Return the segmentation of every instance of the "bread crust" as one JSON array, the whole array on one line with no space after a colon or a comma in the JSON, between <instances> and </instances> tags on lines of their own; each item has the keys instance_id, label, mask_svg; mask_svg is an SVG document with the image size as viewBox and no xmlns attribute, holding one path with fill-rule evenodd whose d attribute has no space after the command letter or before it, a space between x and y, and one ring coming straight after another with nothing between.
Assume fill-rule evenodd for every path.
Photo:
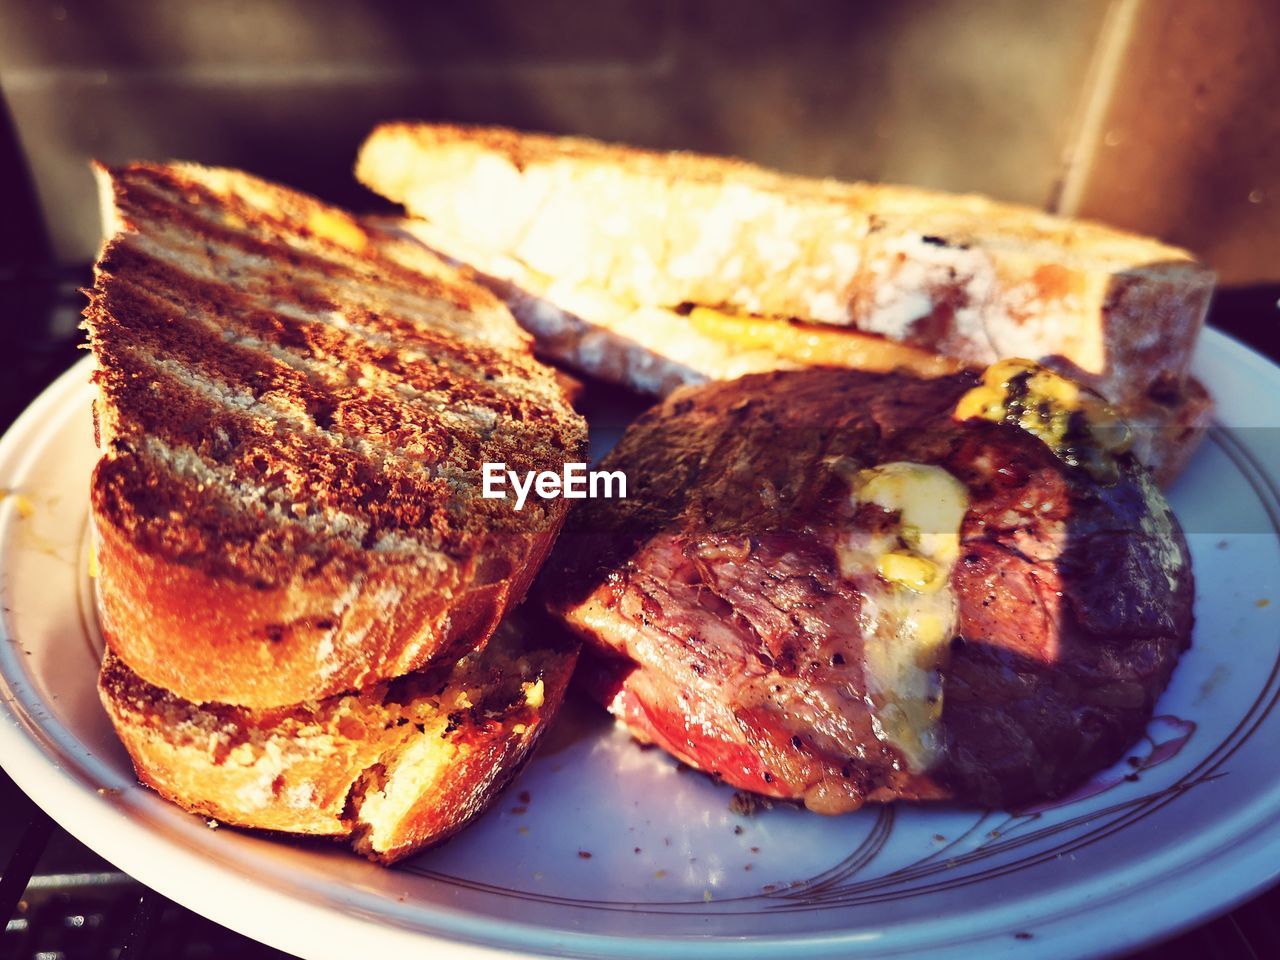
<instances>
[{"instance_id":1,"label":"bread crust","mask_svg":"<svg viewBox=\"0 0 1280 960\"><path fill-rule=\"evenodd\" d=\"M267 831L344 839L369 858L388 864L451 836L479 814L525 763L562 702L578 649L559 632L540 633L536 645L519 639L521 628L508 624L489 649L450 667L438 667L350 694L288 707L259 710L186 701L143 680L113 653L106 654L99 683L100 698L143 783L186 810L231 825ZM537 683L541 694L536 706L529 704L525 686Z\"/></svg>"},{"instance_id":2,"label":"bread crust","mask_svg":"<svg viewBox=\"0 0 1280 960\"><path fill-rule=\"evenodd\" d=\"M505 256L568 287L590 290L633 308L671 308L687 303L852 327L980 365L1014 355L1053 363L1117 403L1135 402L1158 384L1183 385L1213 287L1214 274L1184 250L1098 224L1054 217L1031 208L914 188L786 176L729 158L648 151L577 138L560 138L490 127L397 123L377 127L362 146L355 173L362 182L486 256Z\"/></svg>"}]
</instances>

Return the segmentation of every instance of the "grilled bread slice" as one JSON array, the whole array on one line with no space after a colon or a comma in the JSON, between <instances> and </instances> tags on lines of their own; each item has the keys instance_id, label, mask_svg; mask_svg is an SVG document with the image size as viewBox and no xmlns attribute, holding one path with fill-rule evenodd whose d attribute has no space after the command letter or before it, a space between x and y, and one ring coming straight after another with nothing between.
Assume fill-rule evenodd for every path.
<instances>
[{"instance_id":1,"label":"grilled bread slice","mask_svg":"<svg viewBox=\"0 0 1280 960\"><path fill-rule=\"evenodd\" d=\"M517 513L511 500L481 498L482 463L499 460L518 470L554 470L583 456L586 425L569 406L553 373L529 354L529 339L498 300L413 243L366 229L340 210L242 173L189 166L142 164L99 170L109 232L85 318L97 364L96 424L102 456L92 479L92 516L99 554L101 627L113 652L143 679L186 700L266 708L316 699L417 670L436 657L450 662L483 642L525 590L564 521L564 501L532 499Z\"/></svg>"},{"instance_id":2,"label":"grilled bread slice","mask_svg":"<svg viewBox=\"0 0 1280 960\"><path fill-rule=\"evenodd\" d=\"M527 632L508 620L485 648L453 664L441 665L355 692L292 707L257 710L214 703L196 704L146 682L109 651L100 674L99 695L143 782L185 809L235 826L348 839L359 853L388 863L450 836L471 820L519 769L559 707L577 655L576 644L553 640L526 640Z\"/></svg>"},{"instance_id":3,"label":"grilled bread slice","mask_svg":"<svg viewBox=\"0 0 1280 960\"><path fill-rule=\"evenodd\" d=\"M660 153L578 139L526 134L500 128L394 123L376 128L361 149L356 172L361 181L485 256L504 255L565 287L594 291L628 307L672 308L685 304L849 327L982 365L1010 355L1046 360L1119 404L1181 389L1212 290L1214 275L1185 251L1101 225L1053 217L1031 208L910 188L787 176L734 160L683 153Z\"/></svg>"}]
</instances>

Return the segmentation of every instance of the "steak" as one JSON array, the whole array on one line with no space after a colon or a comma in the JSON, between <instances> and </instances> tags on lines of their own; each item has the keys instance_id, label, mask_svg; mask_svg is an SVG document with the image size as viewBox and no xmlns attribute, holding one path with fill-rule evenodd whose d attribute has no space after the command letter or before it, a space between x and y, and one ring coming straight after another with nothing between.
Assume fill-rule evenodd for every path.
<instances>
[{"instance_id":1,"label":"steak","mask_svg":"<svg viewBox=\"0 0 1280 960\"><path fill-rule=\"evenodd\" d=\"M923 381L906 375L812 369L761 374L680 390L635 422L603 465L628 474L629 499L589 501L573 515L542 584L548 607L587 642L586 685L635 735L738 788L796 801L824 814L850 811L867 802L948 799L1007 809L1061 795L1117 759L1140 736L1191 634L1193 583L1186 543L1176 520L1145 471L1120 445L1084 447L1080 410L1025 407L1037 415L956 418L957 404L987 388L976 372ZM1026 373L1010 380L1026 392Z\"/></svg>"}]
</instances>

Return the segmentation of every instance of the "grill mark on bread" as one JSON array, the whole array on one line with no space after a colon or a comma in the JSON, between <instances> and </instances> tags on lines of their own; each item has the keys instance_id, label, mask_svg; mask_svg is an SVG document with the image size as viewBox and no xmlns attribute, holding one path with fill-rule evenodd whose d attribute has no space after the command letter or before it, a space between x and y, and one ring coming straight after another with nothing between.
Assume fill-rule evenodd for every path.
<instances>
[{"instance_id":1,"label":"grill mark on bread","mask_svg":"<svg viewBox=\"0 0 1280 960\"><path fill-rule=\"evenodd\" d=\"M181 291L202 282L222 297L233 292L224 285L229 277L238 284L235 292L258 297L265 308L281 303L295 304L304 311L322 312L338 308L339 302L367 317L372 324L396 339L414 339L428 328L469 342L457 346L488 347L505 352L523 351L524 343L503 331L483 333L477 337L468 336L469 329L475 325L474 317L455 305L428 299L426 290L406 291L380 286L382 277L335 277L330 274L294 268L281 273L281 263L207 238L194 245L188 235L173 233L162 224L152 231L164 238L164 244L146 235L131 236L131 243L152 258L174 265L184 279L176 289Z\"/></svg>"},{"instance_id":2,"label":"grill mark on bread","mask_svg":"<svg viewBox=\"0 0 1280 960\"><path fill-rule=\"evenodd\" d=\"M125 221L139 228L144 220L162 225L167 232L199 236L278 268L282 260L297 270L309 271L331 283L350 281L387 292L413 291L422 297L447 302L462 311L470 312L485 308L495 309L498 301L482 289L411 269L381 253L378 244L368 244L358 256L310 230L307 226L246 203L233 192L217 192L194 180L180 179L173 170L153 165L138 165L116 179L117 203L125 212ZM311 214L330 214L329 209L318 203L306 203L301 206ZM515 329L504 340L514 347L528 341ZM471 336L485 339L495 332L471 326L467 328ZM306 249L306 245L317 245L325 254Z\"/></svg>"},{"instance_id":3,"label":"grill mark on bread","mask_svg":"<svg viewBox=\"0 0 1280 960\"><path fill-rule=\"evenodd\" d=\"M250 402L260 405L256 412L305 435L314 443L340 447L370 462L348 485L358 490L375 491L388 509L379 511L373 525L399 528L423 522L422 506L398 494L419 485L417 473L448 484L433 491L434 510L478 486L478 464L488 459L503 460L531 470L538 466L537 449L557 440L540 427L536 410L525 416L529 402L518 404L494 395L494 410L475 402L470 418L459 417L451 405L466 411L469 383L446 372L436 379L444 389L416 392L411 382L433 382L384 351L368 350L359 380L352 382L353 364L336 358L334 369L267 341L235 341L194 312L157 314L150 290L112 281L106 288L135 341L150 344L152 371L187 380L172 387L158 406L149 395L137 396L138 382L148 376L147 361L114 356L116 363L131 367L132 380L101 376L121 407L140 408L137 418L143 430L197 434L216 421L233 436L245 437L216 405L230 398L242 409ZM514 518L494 501L482 501L469 517L452 512L450 528L473 526L482 518L486 525L510 526ZM202 390L210 401L195 414L179 421L171 414L188 402L190 389ZM296 449L260 452L273 460L297 455ZM238 327L256 326L264 336L271 334L270 324L246 322L241 314ZM380 472L390 471L403 486L381 484ZM372 392L370 379L392 391L392 396ZM500 435L493 430L500 417L509 428ZM320 474L333 483L340 479L331 469ZM405 384L395 387L398 371L405 370ZM121 322L101 316L99 326ZM131 390L135 399L128 401L119 391ZM280 362L264 363L264 352ZM389 372L377 364L396 364ZM366 496L356 506L368 507ZM519 439L512 450L512 432ZM341 488L320 488L336 494Z\"/></svg>"},{"instance_id":4,"label":"grill mark on bread","mask_svg":"<svg viewBox=\"0 0 1280 960\"><path fill-rule=\"evenodd\" d=\"M521 410L514 404L499 397L471 399L467 380L407 363L384 351L355 351L352 358L328 355L321 345L310 350L311 355L265 338L276 332L269 322L246 322L243 315L229 327L220 327L192 311L167 318L164 324L149 324L141 335L163 340L156 352L212 376L233 374L225 381L285 413L292 408L304 411L317 428L344 436L338 417L341 408L359 411L362 423L356 438L376 446L378 438L389 435L392 442L417 448L439 428L456 431L455 437L473 439L472 430L489 436L499 417L519 419ZM438 460L423 448L415 459L419 467L448 463L443 449ZM262 362L264 355L276 361L265 389ZM522 421L513 425L518 432L528 432L527 441L542 439ZM460 455L484 459L482 447L460 451ZM130 296L148 297L146 290L130 290ZM257 335L238 332L256 328ZM414 436L405 436L412 424ZM426 353L415 355L425 361Z\"/></svg>"},{"instance_id":5,"label":"grill mark on bread","mask_svg":"<svg viewBox=\"0 0 1280 960\"><path fill-rule=\"evenodd\" d=\"M306 315L300 310L263 307L254 296L214 283L194 280L173 266L123 247L110 251L111 266L128 270L148 283L131 283L121 296L154 300L151 306L135 303L129 308L143 315L167 309L180 312L173 320L199 321L220 331L223 338L257 339L244 345L268 349L291 366L306 373L308 380L333 385L333 375L312 361L325 361L346 372L347 385L355 386L361 377L380 379L406 399L414 395L403 387L409 385L424 394L438 393L440 402L432 407L433 415L449 417L456 410L485 418L478 426L491 431L494 417L508 418L520 433L529 425L556 424L545 403L530 402L531 383L550 389L554 378L545 368L522 357L511 358L483 346L469 345L418 326L410 342L402 335L398 342L381 334L369 337L360 325L345 319L341 326ZM325 304L327 314L337 314L336 304Z\"/></svg>"},{"instance_id":6,"label":"grill mark on bread","mask_svg":"<svg viewBox=\"0 0 1280 960\"><path fill-rule=\"evenodd\" d=\"M227 538L240 543L282 539L292 549L322 555L340 541L356 549L366 544L374 530L369 516L360 516L360 504L351 498L325 497L325 484L338 489L352 478L326 475L310 463L307 470L282 460L269 438L246 435L247 429L211 401L201 404L187 403L184 412L207 414L212 441L195 440L161 424L142 435L117 437L104 464L129 460L135 465L122 468L138 474L138 482L117 489L105 488L98 506L108 519L139 534L147 533L152 546L180 560L200 559L199 553L215 545L223 525L234 526ZM233 557L222 573L234 571L256 582L278 579L250 557ZM195 519L196 524L213 532L208 539L199 538L200 550L183 550L190 538L181 533ZM170 381L155 392L161 402L183 403L188 394ZM235 447L236 456L210 456L209 445ZM280 576L284 579L296 571L281 564Z\"/></svg>"},{"instance_id":7,"label":"grill mark on bread","mask_svg":"<svg viewBox=\"0 0 1280 960\"><path fill-rule=\"evenodd\" d=\"M369 548L386 548L390 536L432 550L464 552L471 537L515 525L511 511L497 508L498 501L485 501L465 510L465 496L474 483L470 474L431 477L428 464L397 454L393 447L317 428L306 415L256 400L246 393L172 360L157 361L126 352L114 359L124 373L119 386L107 386L114 406L131 411L136 437L157 437L172 449L185 447L211 471L224 473L230 489L236 476L252 480L271 492L268 497L281 505L317 506L336 523L345 524L352 518L363 524L363 536L356 541Z\"/></svg>"},{"instance_id":8,"label":"grill mark on bread","mask_svg":"<svg viewBox=\"0 0 1280 960\"><path fill-rule=\"evenodd\" d=\"M367 519L338 510L330 510L322 517L306 513L296 514L289 508L297 501L289 497L287 491L264 484L246 484L242 474L233 467L224 466L203 457L193 447L172 445L154 434L142 439L141 452L161 466L168 468L179 478L193 480L202 493L213 493L235 509L243 510L252 517L267 517L276 524L296 525L312 536L335 536L356 547L363 546L370 525Z\"/></svg>"},{"instance_id":9,"label":"grill mark on bread","mask_svg":"<svg viewBox=\"0 0 1280 960\"><path fill-rule=\"evenodd\" d=\"M241 498L215 487L193 492L193 485L141 451L117 449L111 457L102 459L94 471L92 498L96 514L125 528L141 549L162 553L177 562L192 565L237 582L265 588L295 577L303 577L320 567L350 555L347 542L335 536L316 537L299 524L265 525L242 509ZM293 559L287 568L278 563L278 556L287 554ZM182 517L181 525L171 521L176 514Z\"/></svg>"},{"instance_id":10,"label":"grill mark on bread","mask_svg":"<svg viewBox=\"0 0 1280 960\"><path fill-rule=\"evenodd\" d=\"M195 181L170 187L172 194L145 181L126 177L116 183L116 200L144 243L149 232L166 240L154 250L173 250L189 267L233 252L267 282L278 277L281 265L288 265L289 283L274 283L274 289L309 288L311 293L331 293L340 288L345 299L381 296L391 306L409 307L420 323L425 320L473 341L492 343L496 347L523 349L530 343L529 335L507 324L476 325L474 312L503 313L497 298L484 289L433 273L440 265L404 243L403 253L419 270L382 254L383 246L396 247L403 241L367 242L360 256L311 232L302 224L272 215L260 207L247 205L233 193L217 193ZM145 167L146 178L174 181L175 177L164 169ZM307 214L322 216L334 215L325 206L306 205ZM213 279L226 279L215 272Z\"/></svg>"},{"instance_id":11,"label":"grill mark on bread","mask_svg":"<svg viewBox=\"0 0 1280 960\"><path fill-rule=\"evenodd\" d=\"M226 372L227 364L208 360L208 354L225 345L216 339L206 346L197 336L186 336L174 354L162 360L154 353L133 354L139 377L114 390L139 391L138 379L157 372L172 382L159 409L141 411L139 418L149 431L179 430L177 440L198 433L207 434L210 426L224 430L229 440L241 443L262 432L254 427L253 418L269 420L275 426L301 436L300 442L343 459L354 454L369 467L353 479L357 488L373 487L385 473L415 486L427 482L443 500L473 493L479 487L477 471L466 464L506 455L513 464L532 459L526 455L505 452L509 431L493 432L492 423L485 424L483 437L468 431L482 426L450 415L447 410L435 417L441 430L412 430L405 426L417 412L419 423L424 412L348 383L329 391L308 391L304 383L297 398L282 389L255 390L254 382L242 378L218 379L218 372ZM193 390L208 401L190 416L176 423L171 411L183 408ZM487 521L503 524L510 511L494 507ZM228 418L222 406L229 403L244 416ZM266 456L297 454L295 449L265 451ZM395 488L378 490L379 499L394 498ZM205 448L215 459L226 454L224 450ZM132 405L145 406L150 397L146 393ZM129 403L118 393L118 406ZM543 439L534 435L523 438L528 441ZM243 345L232 345L231 350L245 350Z\"/></svg>"}]
</instances>

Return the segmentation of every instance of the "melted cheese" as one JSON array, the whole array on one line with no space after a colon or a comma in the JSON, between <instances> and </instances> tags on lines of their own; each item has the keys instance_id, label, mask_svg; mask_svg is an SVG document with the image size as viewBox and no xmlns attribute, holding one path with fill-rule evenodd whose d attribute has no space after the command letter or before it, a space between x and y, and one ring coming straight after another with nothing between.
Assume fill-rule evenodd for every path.
<instances>
[{"instance_id":1,"label":"melted cheese","mask_svg":"<svg viewBox=\"0 0 1280 960\"><path fill-rule=\"evenodd\" d=\"M959 553L960 527L969 504L966 487L941 467L907 462L894 462L863 470L849 478L855 504L874 504L890 515L884 524L852 531L838 549L841 575L857 583L863 596L861 614L864 644L865 701L870 710L876 735L900 751L911 770L924 771L936 763L943 748L939 726L942 708L941 676L956 625L957 601L949 579Z\"/></svg>"}]
</instances>

